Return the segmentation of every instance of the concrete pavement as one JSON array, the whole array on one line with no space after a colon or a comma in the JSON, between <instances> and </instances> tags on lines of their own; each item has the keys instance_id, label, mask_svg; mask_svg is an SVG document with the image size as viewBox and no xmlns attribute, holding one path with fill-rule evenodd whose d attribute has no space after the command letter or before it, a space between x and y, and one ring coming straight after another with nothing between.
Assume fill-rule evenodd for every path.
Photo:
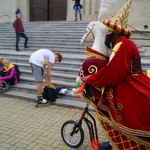
<instances>
[{"instance_id":1,"label":"concrete pavement","mask_svg":"<svg viewBox=\"0 0 150 150\"><path fill-rule=\"evenodd\" d=\"M55 104L44 107L36 108L34 102L32 102L20 99L14 97L12 98L8 97L0 96L0 150L72 150L72 148L68 147L62 140L60 130L61 132L61 127L64 122L71 119L74 120L78 120L82 113L83 109L73 108L74 107L61 106L55 105ZM85 135L85 138L83 144L76 150L92 150L89 143L90 139L88 130L85 124L86 123L83 123L83 127ZM99 136L99 140L102 141L106 141L105 137L102 133L98 120L95 121L97 121ZM93 110L92 113L95 117L96 118L95 112Z\"/></svg>"}]
</instances>

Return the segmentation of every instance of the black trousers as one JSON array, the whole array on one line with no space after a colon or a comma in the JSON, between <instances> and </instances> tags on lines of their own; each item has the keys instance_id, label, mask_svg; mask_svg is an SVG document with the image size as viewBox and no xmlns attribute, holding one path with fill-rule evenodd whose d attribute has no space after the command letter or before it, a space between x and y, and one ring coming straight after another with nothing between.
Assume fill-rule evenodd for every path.
<instances>
[{"instance_id":1,"label":"black trousers","mask_svg":"<svg viewBox=\"0 0 150 150\"><path fill-rule=\"evenodd\" d=\"M20 37L24 38L25 39L24 46L25 48L27 46L28 42L28 38L26 34L24 33L16 33L16 50L19 50L19 45Z\"/></svg>"}]
</instances>

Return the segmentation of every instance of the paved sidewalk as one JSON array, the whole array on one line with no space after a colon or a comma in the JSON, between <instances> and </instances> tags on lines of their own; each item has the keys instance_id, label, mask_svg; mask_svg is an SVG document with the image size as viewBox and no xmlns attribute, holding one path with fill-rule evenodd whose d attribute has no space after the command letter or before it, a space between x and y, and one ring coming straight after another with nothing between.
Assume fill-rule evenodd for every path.
<instances>
[{"instance_id":1,"label":"paved sidewalk","mask_svg":"<svg viewBox=\"0 0 150 150\"><path fill-rule=\"evenodd\" d=\"M62 124L66 121L71 119L74 120L78 120L83 110L82 109L74 108L63 106L51 105L44 107L36 108L34 102L30 102L25 100L20 100L16 98L11 98L1 97L0 95L0 150L74 150L63 143L60 132ZM76 150L92 150L89 143L90 138L89 137L88 130L84 123L83 122L84 133L85 131L85 136L84 143ZM98 121L97 121L99 136L99 140L101 141L105 141L105 137L103 135L100 127ZM95 117L96 119L95 112L92 112L92 113Z\"/></svg>"}]
</instances>

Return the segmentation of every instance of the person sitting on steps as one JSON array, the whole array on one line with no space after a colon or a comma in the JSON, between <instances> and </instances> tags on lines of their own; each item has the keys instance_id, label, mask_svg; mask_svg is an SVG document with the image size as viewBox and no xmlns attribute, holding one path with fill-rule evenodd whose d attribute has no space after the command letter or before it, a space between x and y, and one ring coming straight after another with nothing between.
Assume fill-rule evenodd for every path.
<instances>
[{"instance_id":1,"label":"person sitting on steps","mask_svg":"<svg viewBox=\"0 0 150 150\"><path fill-rule=\"evenodd\" d=\"M5 65L1 68L0 73L0 81L3 85L3 88L7 86L5 85L14 85L18 83L17 73L15 67L10 61L8 58L4 58L6 59L3 59L3 65Z\"/></svg>"}]
</instances>

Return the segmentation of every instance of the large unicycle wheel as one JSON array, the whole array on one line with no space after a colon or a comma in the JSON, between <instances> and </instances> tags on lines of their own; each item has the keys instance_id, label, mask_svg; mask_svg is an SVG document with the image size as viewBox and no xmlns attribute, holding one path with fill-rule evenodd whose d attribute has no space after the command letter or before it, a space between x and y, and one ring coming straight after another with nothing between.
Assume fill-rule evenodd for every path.
<instances>
[{"instance_id":1,"label":"large unicycle wheel","mask_svg":"<svg viewBox=\"0 0 150 150\"><path fill-rule=\"evenodd\" d=\"M76 126L77 122L72 120L69 120L67 121L62 125L61 130L61 135L63 140L66 144L67 145L72 148L76 148L82 145L82 144L84 140L84 132L81 126L79 125Z\"/></svg>"}]
</instances>

